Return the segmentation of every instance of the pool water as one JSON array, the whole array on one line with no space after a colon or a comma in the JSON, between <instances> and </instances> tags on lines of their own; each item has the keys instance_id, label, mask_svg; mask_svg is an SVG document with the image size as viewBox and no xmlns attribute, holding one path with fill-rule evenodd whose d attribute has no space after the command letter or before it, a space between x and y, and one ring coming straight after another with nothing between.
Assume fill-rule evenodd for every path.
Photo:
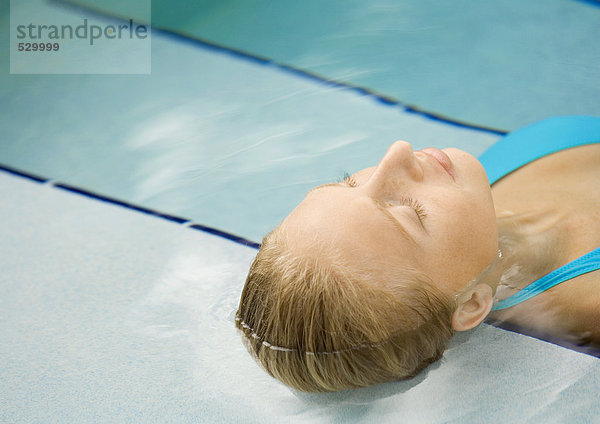
<instances>
[{"instance_id":1,"label":"pool water","mask_svg":"<svg viewBox=\"0 0 600 424\"><path fill-rule=\"evenodd\" d=\"M570 114L595 114L599 111L600 46L593 41L600 37L600 10L597 2L572 0L496 1L379 0L363 1L308 0L302 2L261 0L249 2L183 0L175 7L168 1L152 1L152 22L155 28L162 28L316 74L325 79L344 82L370 89L396 100L423 108L454 119L499 129L512 130L548 116ZM123 16L132 15L144 16L134 8L139 1L84 0L76 2Z\"/></svg>"},{"instance_id":2,"label":"pool water","mask_svg":"<svg viewBox=\"0 0 600 424\"><path fill-rule=\"evenodd\" d=\"M286 216L309 188L377 163L391 142L402 137L417 148L457 146L478 156L506 131L552 114L598 114L600 8L593 2L568 0L481 2L390 1L248 2L184 0L176 3L152 1L152 73L147 75L21 75L8 73L9 6L0 4L0 45L6 68L0 75L0 240L0 382L0 422L442 422L589 422L600 413L596 399L600 370L597 358L487 325L456 338L444 358L416 379L326 397L290 392L259 369L245 351L232 322L246 272L262 236ZM109 22L139 15L148 3L131 1L70 2L31 0L21 2L39 23L91 16ZM90 68L116 53L109 50L88 62Z\"/></svg>"}]
</instances>

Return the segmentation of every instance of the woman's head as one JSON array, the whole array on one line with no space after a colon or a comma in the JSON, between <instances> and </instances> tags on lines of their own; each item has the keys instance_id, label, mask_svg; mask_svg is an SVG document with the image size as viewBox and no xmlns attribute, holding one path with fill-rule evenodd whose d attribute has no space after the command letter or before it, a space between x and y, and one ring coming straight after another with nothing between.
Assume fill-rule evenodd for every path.
<instances>
[{"instance_id":1,"label":"woman's head","mask_svg":"<svg viewBox=\"0 0 600 424\"><path fill-rule=\"evenodd\" d=\"M413 151L408 143L395 142L376 167L364 169L343 182L319 187L310 191L302 203L265 239L248 275L237 316L238 327L244 331L250 349L267 371L287 384L302 390L319 391L358 387L411 376L440 356L454 329L470 329L473 319L469 315L466 321L457 316L456 294L493 262L497 247L497 231L489 186L483 168L472 156L455 149ZM488 294L476 290L464 299L478 298L467 310L478 307L482 313L481 297Z\"/></svg>"},{"instance_id":2,"label":"woman's head","mask_svg":"<svg viewBox=\"0 0 600 424\"><path fill-rule=\"evenodd\" d=\"M473 279L495 258L498 246L496 220L489 183L481 164L472 156L457 149L412 151L410 144L396 141L389 149L377 166L361 170L340 183L328 184L313 189L282 224L292 236L296 248L310 254L315 239L342 248L348 263L360 266L379 259L385 266L407 266L420 270L442 289L456 290Z\"/></svg>"}]
</instances>

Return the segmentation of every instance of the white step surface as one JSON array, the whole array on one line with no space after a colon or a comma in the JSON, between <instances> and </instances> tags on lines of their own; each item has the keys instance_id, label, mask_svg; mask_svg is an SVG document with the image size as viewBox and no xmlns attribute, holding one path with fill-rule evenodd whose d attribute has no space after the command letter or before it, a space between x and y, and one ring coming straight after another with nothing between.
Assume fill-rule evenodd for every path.
<instances>
[{"instance_id":1,"label":"white step surface","mask_svg":"<svg viewBox=\"0 0 600 424\"><path fill-rule=\"evenodd\" d=\"M599 414L600 360L531 338L484 325L455 339L443 359L412 380L334 394L312 395L293 392L265 374L245 350L234 327L234 314L246 272L256 250L181 225L1 172L0 176L0 319L0 422L13 423L127 422L280 423L375 423L481 423L498 422L565 423L597 422Z\"/></svg>"}]
</instances>

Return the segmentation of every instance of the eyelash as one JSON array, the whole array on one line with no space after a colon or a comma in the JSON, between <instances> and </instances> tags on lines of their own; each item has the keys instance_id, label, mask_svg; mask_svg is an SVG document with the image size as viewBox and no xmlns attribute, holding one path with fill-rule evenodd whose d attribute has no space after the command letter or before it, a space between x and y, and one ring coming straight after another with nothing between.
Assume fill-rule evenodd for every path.
<instances>
[{"instance_id":1,"label":"eyelash","mask_svg":"<svg viewBox=\"0 0 600 424\"><path fill-rule=\"evenodd\" d=\"M402 196L399 201L403 206L408 206L414 210L419 220L422 224L427 215L421 202L418 201L409 196ZM352 176L345 172L342 181L351 187L355 187L358 185L356 181Z\"/></svg>"},{"instance_id":2,"label":"eyelash","mask_svg":"<svg viewBox=\"0 0 600 424\"><path fill-rule=\"evenodd\" d=\"M356 181L351 175L346 172L345 172L341 180L342 181L349 185L351 187L355 187L358 185Z\"/></svg>"},{"instance_id":3,"label":"eyelash","mask_svg":"<svg viewBox=\"0 0 600 424\"><path fill-rule=\"evenodd\" d=\"M414 210L418 217L419 221L423 224L423 222L427 215L426 214L423 207L422 203L408 196L402 196L400 200L400 203L407 206L411 207Z\"/></svg>"}]
</instances>

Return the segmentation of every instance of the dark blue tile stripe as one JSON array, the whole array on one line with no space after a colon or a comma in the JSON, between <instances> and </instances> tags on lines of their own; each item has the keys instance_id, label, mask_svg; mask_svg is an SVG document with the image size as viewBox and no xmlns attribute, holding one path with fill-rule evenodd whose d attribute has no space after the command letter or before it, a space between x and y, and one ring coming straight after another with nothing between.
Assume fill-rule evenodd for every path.
<instances>
[{"instance_id":1,"label":"dark blue tile stripe","mask_svg":"<svg viewBox=\"0 0 600 424\"><path fill-rule=\"evenodd\" d=\"M50 180L47 179L34 174L19 170L16 169L5 165L0 164L0 170L1 170L7 173L34 181L41 183L44 183Z\"/></svg>"},{"instance_id":2,"label":"dark blue tile stripe","mask_svg":"<svg viewBox=\"0 0 600 424\"><path fill-rule=\"evenodd\" d=\"M143 207L110 197L96 193L70 185L62 183L55 183L53 186L60 189L98 200L146 214L151 215L181 224L191 221L188 219L183 218L163 213L147 208Z\"/></svg>"},{"instance_id":3,"label":"dark blue tile stripe","mask_svg":"<svg viewBox=\"0 0 600 424\"><path fill-rule=\"evenodd\" d=\"M58 189L114 205L179 224L189 224L191 220L144 207L90 191L79 187L59 182L54 182L51 186ZM199 224L193 224L188 227L221 237L240 244L257 249L260 247L260 244L230 233L210 227ZM51 180L1 164L0 165L0 170L15 176L23 178L39 183L45 183Z\"/></svg>"},{"instance_id":4,"label":"dark blue tile stripe","mask_svg":"<svg viewBox=\"0 0 600 424\"><path fill-rule=\"evenodd\" d=\"M577 0L583 3L585 3L592 6L600 7L600 0Z\"/></svg>"},{"instance_id":5,"label":"dark blue tile stripe","mask_svg":"<svg viewBox=\"0 0 600 424\"><path fill-rule=\"evenodd\" d=\"M193 35L171 29L153 25L151 30L175 39L208 49L228 54L241 59L248 60L263 65L274 66L282 70L329 86L352 90L358 94L372 97L383 105L401 108L405 113L416 114L429 119L454 126L503 136L509 132L505 130L483 126L457 120L432 112L424 110L418 106L406 104L397 99L374 91L368 88L353 84L349 82L333 80L321 75L285 63L281 63L269 58L254 54L238 49L195 37ZM130 17L125 17L92 7L80 4L72 0L52 0L53 2L102 17L127 21ZM143 21L139 24L148 24Z\"/></svg>"},{"instance_id":6,"label":"dark blue tile stripe","mask_svg":"<svg viewBox=\"0 0 600 424\"><path fill-rule=\"evenodd\" d=\"M203 47L232 55L242 59L257 62L262 65L267 65L274 66L289 73L323 84L329 87L347 89L355 92L359 94L372 97L380 103L386 106L399 107L404 113L415 114L445 124L472 130L489 133L501 136L506 135L508 131L500 129L482 126L457 120L432 112L427 111L422 109L418 106L406 104L395 98L382 94L376 92L366 87L353 84L349 82L333 80L318 74L283 63L277 62L264 57L258 56L236 49L225 46L168 29L157 27L152 27L152 30L176 39Z\"/></svg>"},{"instance_id":7,"label":"dark blue tile stripe","mask_svg":"<svg viewBox=\"0 0 600 424\"><path fill-rule=\"evenodd\" d=\"M260 244L229 233L224 232L220 230L199 224L193 224L188 227L190 228L198 230L205 232L224 238L234 241L234 242L258 249L260 248Z\"/></svg>"}]
</instances>

